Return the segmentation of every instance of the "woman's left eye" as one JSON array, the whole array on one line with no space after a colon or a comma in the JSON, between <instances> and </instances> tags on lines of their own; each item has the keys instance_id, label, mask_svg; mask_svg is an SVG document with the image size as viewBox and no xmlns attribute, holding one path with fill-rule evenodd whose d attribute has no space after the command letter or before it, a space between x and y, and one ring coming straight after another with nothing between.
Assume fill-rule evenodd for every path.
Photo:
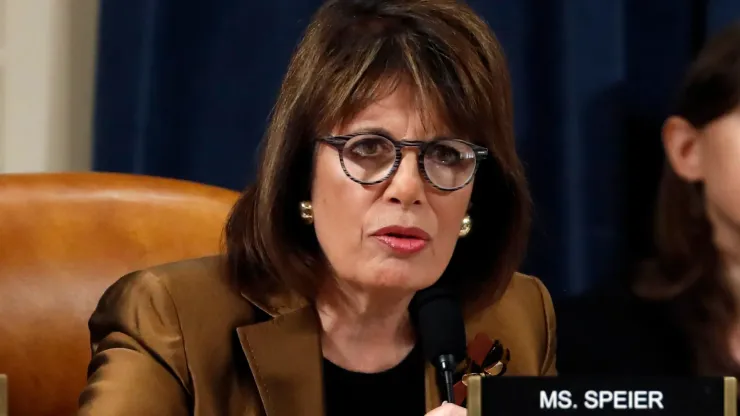
<instances>
[{"instance_id":1,"label":"woman's left eye","mask_svg":"<svg viewBox=\"0 0 740 416\"><path fill-rule=\"evenodd\" d=\"M449 165L459 163L461 159L461 155L459 151L449 146L440 145L434 147L431 151L429 155L437 162L442 164Z\"/></svg>"}]
</instances>

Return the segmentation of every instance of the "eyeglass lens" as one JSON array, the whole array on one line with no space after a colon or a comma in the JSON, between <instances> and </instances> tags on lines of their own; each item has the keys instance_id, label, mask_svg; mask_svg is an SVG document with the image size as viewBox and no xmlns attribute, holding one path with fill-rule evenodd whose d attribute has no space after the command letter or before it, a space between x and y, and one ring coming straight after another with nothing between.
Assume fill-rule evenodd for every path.
<instances>
[{"instance_id":1,"label":"eyeglass lens","mask_svg":"<svg viewBox=\"0 0 740 416\"><path fill-rule=\"evenodd\" d=\"M344 166L348 174L357 181L368 184L379 182L387 178L395 166L397 157L396 148L393 142L387 138L376 135L369 134L356 136L347 141L342 150L342 155ZM459 141L451 140L439 140L429 145L423 155L423 166L427 177L435 186L445 189L457 188L467 183L475 171L476 159L475 151L467 144Z\"/></svg>"}]
</instances>

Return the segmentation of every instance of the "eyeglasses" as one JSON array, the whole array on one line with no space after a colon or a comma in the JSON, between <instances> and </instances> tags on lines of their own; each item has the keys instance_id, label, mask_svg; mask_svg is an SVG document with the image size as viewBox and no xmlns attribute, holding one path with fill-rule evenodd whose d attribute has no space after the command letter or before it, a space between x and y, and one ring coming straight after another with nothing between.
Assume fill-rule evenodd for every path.
<instances>
[{"instance_id":1,"label":"eyeglasses","mask_svg":"<svg viewBox=\"0 0 740 416\"><path fill-rule=\"evenodd\" d=\"M345 173L351 180L364 185L371 185L383 182L394 174L400 165L403 147L419 148L418 165L420 173L431 185L440 190L451 191L461 189L472 180L479 165L488 155L488 149L462 140L454 139L437 139L430 141L398 141L379 134L358 133L348 135L327 137L318 139L337 149L341 165Z\"/></svg>"}]
</instances>

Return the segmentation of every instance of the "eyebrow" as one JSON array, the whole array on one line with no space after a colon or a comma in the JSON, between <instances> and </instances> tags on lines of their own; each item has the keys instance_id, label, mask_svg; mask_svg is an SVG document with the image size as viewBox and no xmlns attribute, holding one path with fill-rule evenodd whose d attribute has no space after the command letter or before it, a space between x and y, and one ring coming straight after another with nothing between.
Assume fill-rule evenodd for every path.
<instances>
[{"instance_id":1,"label":"eyebrow","mask_svg":"<svg viewBox=\"0 0 740 416\"><path fill-rule=\"evenodd\" d=\"M347 134L373 134L383 136L395 140L409 140L407 139L398 139L385 128L376 126L377 127L370 127L360 128L356 130L352 130L352 132ZM453 138L446 135L436 135L428 139L430 141L447 139L451 139ZM410 141L420 141L423 139L415 138Z\"/></svg>"},{"instance_id":2,"label":"eyebrow","mask_svg":"<svg viewBox=\"0 0 740 416\"><path fill-rule=\"evenodd\" d=\"M395 136L386 129L381 127L367 127L354 130L352 134L373 134L385 136L395 139Z\"/></svg>"}]
</instances>

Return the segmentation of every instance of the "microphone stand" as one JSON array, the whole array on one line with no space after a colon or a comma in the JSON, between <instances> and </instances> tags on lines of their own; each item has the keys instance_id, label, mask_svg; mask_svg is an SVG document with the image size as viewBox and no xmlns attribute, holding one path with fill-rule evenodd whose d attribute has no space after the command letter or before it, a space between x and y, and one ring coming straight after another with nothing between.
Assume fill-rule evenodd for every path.
<instances>
[{"instance_id":1,"label":"microphone stand","mask_svg":"<svg viewBox=\"0 0 740 416\"><path fill-rule=\"evenodd\" d=\"M455 403L454 396L454 383L453 376L457 365L455 357L451 354L445 354L439 356L437 359L436 366L438 371L441 376L444 387L442 391L444 398L444 400L450 403Z\"/></svg>"}]
</instances>

